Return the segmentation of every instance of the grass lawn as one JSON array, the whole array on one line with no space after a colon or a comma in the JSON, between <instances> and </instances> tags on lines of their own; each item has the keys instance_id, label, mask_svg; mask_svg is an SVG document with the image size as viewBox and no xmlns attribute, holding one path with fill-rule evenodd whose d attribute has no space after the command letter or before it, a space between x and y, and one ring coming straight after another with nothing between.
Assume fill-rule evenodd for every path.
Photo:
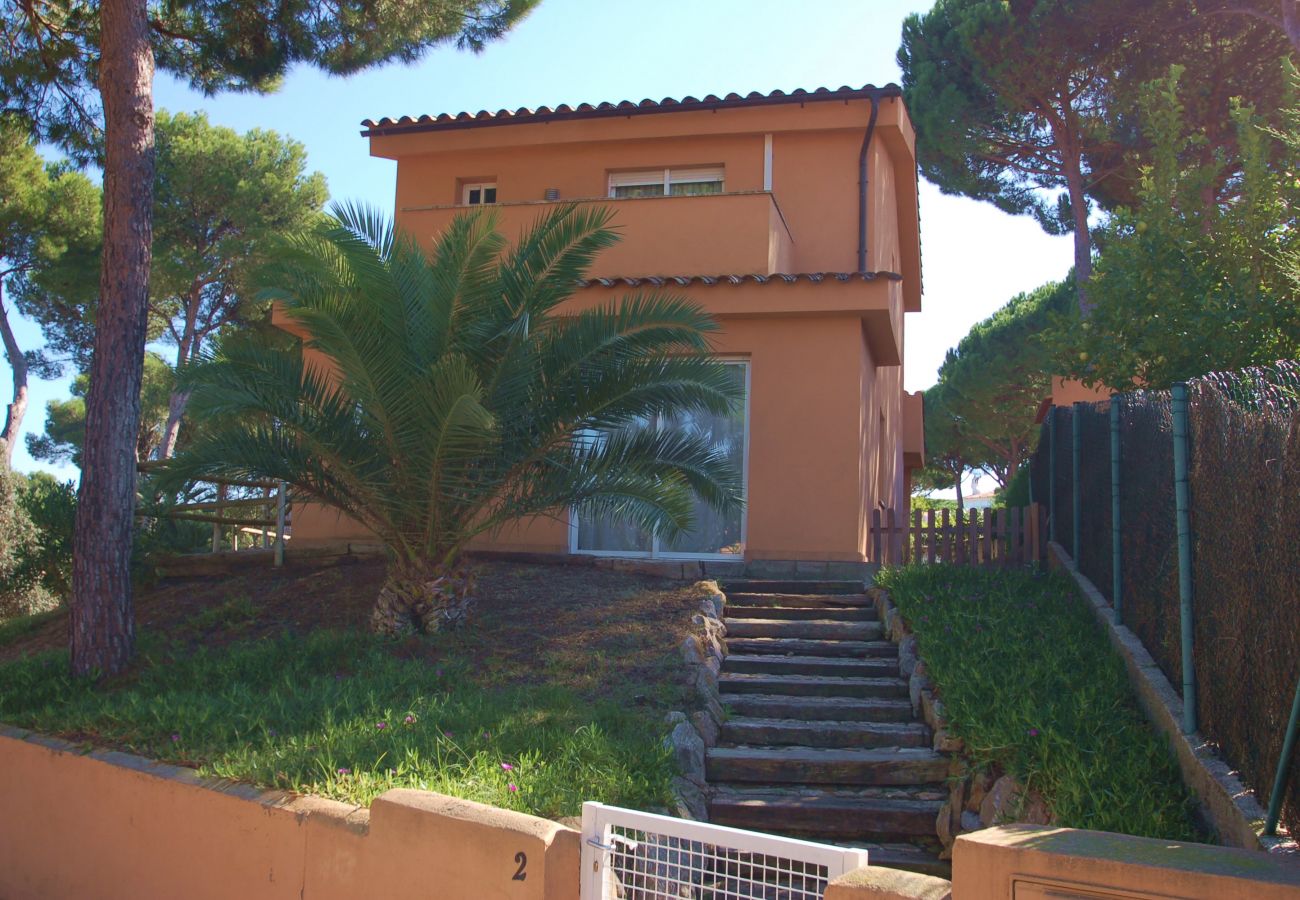
<instances>
[{"instance_id":1,"label":"grass lawn","mask_svg":"<svg viewBox=\"0 0 1300 900\"><path fill-rule=\"evenodd\" d=\"M944 703L945 715L977 767L1006 773L1043 796L1060 825L1171 839L1202 840L1192 820L1193 801L1181 780L1170 750L1150 727L1136 703L1121 661L1065 576L947 566L913 566L883 571L876 582L887 589L916 634L921 655Z\"/></svg>"},{"instance_id":2,"label":"grass lawn","mask_svg":"<svg viewBox=\"0 0 1300 900\"><path fill-rule=\"evenodd\" d=\"M7 629L0 651L0 721L99 746L112 746L219 776L364 804L391 787L417 787L555 818L576 815L587 798L645 809L667 804L673 766L662 746L664 712L691 702L677 650L702 595L700 588L586 567L484 564L477 618L459 633L385 641L365 633L365 622L384 568L379 562L305 572L256 571L239 577L169 582L137 594L140 655L131 672L97 689L66 674L66 615Z\"/></svg>"}]
</instances>

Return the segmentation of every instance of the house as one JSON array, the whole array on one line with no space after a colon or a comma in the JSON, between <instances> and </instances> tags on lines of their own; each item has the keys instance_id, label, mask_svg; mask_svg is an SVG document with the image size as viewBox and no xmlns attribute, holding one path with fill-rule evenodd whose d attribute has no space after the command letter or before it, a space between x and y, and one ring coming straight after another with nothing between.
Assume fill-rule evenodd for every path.
<instances>
[{"instance_id":1,"label":"house","mask_svg":"<svg viewBox=\"0 0 1300 900\"><path fill-rule=\"evenodd\" d=\"M397 161L396 222L428 245L459 212L494 205L510 239L552 203L598 203L611 209L624 240L603 255L566 305L573 312L645 287L663 287L693 298L721 321L717 351L744 387L748 402L731 417L660 423L662 427L701 428L729 451L745 474L746 509L725 518L704 509L696 532L672 543L650 538L619 522L592 520L565 512L516 524L482 545L493 550L744 561L753 572L857 572L868 559L871 510L907 507L909 472L921 464L920 397L904 399L902 370L905 315L922 307L914 135L897 86L725 96L383 119L363 123L371 154ZM328 510L308 506L294 510L294 542L310 544L365 539L360 527Z\"/></svg>"}]
</instances>

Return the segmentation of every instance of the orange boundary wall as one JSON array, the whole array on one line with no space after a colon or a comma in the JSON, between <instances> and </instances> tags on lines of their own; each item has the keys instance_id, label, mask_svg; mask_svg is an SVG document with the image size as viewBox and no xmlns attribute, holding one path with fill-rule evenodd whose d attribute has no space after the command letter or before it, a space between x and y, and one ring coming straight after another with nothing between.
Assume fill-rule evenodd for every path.
<instances>
[{"instance_id":1,"label":"orange boundary wall","mask_svg":"<svg viewBox=\"0 0 1300 900\"><path fill-rule=\"evenodd\" d=\"M114 751L81 752L71 743L0 725L0 895L7 900L66 897L81 900L209 900L338 900L375 897L390 900L578 900L581 834L549 820L422 791L390 790L368 808L201 778L193 771ZM826 900L1000 900L1057 897L1294 900L1300 896L1300 860L1278 854L1058 828L1011 825L959 835L954 850L954 882L870 865L834 880L826 892Z\"/></svg>"},{"instance_id":2,"label":"orange boundary wall","mask_svg":"<svg viewBox=\"0 0 1300 900\"><path fill-rule=\"evenodd\" d=\"M296 796L200 778L192 771L117 752L80 753L73 744L0 725L0 897L10 900L34 898L230 900L339 900L369 897L456 900L574 900L578 895L580 833L548 820L422 791L391 790L374 801L369 810L319 798Z\"/></svg>"}]
</instances>

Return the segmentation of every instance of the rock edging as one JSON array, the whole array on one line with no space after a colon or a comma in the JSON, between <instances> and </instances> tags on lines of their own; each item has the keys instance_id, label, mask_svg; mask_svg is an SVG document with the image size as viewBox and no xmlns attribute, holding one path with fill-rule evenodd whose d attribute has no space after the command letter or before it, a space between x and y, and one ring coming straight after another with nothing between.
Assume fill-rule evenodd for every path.
<instances>
[{"instance_id":1,"label":"rock edging","mask_svg":"<svg viewBox=\"0 0 1300 900\"><path fill-rule=\"evenodd\" d=\"M672 753L680 774L673 779L674 806L677 816L696 821L708 821L708 788L705 776L705 760L708 749L716 745L727 714L722 706L718 679L726 650L725 643L726 629L724 618L726 598L715 582L705 582L709 595L701 599L699 610L692 618L692 623L701 628L702 634L690 634L683 640L680 650L689 680L699 697L699 708L689 715L681 711L667 713L666 721L672 730L665 739L665 745Z\"/></svg>"}]
</instances>

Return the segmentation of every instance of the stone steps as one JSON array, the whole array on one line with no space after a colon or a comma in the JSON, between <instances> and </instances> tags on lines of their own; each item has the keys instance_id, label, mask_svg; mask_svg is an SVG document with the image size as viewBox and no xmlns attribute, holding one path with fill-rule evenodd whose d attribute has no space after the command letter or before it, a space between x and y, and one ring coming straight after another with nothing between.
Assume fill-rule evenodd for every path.
<instances>
[{"instance_id":1,"label":"stone steps","mask_svg":"<svg viewBox=\"0 0 1300 900\"><path fill-rule=\"evenodd\" d=\"M878 621L875 609L864 607L798 606L787 606L735 605L728 603L726 613L729 618L740 619L792 620L822 620L843 622Z\"/></svg>"},{"instance_id":2,"label":"stone steps","mask_svg":"<svg viewBox=\"0 0 1300 900\"><path fill-rule=\"evenodd\" d=\"M875 609L875 603L866 594L812 594L758 593L736 592L727 594L729 605L777 608L791 606L838 608L860 608Z\"/></svg>"},{"instance_id":3,"label":"stone steps","mask_svg":"<svg viewBox=\"0 0 1300 900\"><path fill-rule=\"evenodd\" d=\"M729 747L719 746L706 751L706 775L711 782L750 782L767 784L867 785L927 784L941 782L948 776L950 765L947 758L927 748L826 749L815 748Z\"/></svg>"},{"instance_id":4,"label":"stone steps","mask_svg":"<svg viewBox=\"0 0 1300 900\"><path fill-rule=\"evenodd\" d=\"M770 789L745 790L730 788L719 790L709 804L710 821L734 827L761 830L778 821L783 830L795 835L825 839L868 839L872 837L932 837L935 832L935 822L943 801L902 798L863 797L855 794L826 791L815 795L797 794Z\"/></svg>"},{"instance_id":5,"label":"stone steps","mask_svg":"<svg viewBox=\"0 0 1300 900\"><path fill-rule=\"evenodd\" d=\"M869 641L879 640L884 632L879 621L861 622L842 622L829 619L790 621L771 619L736 619L728 616L724 621L728 638L780 638Z\"/></svg>"},{"instance_id":6,"label":"stone steps","mask_svg":"<svg viewBox=\"0 0 1300 900\"><path fill-rule=\"evenodd\" d=\"M864 596L864 582L860 580L801 580L779 579L724 579L720 587L728 597L750 593L773 594L787 594L801 598L831 594Z\"/></svg>"},{"instance_id":7,"label":"stone steps","mask_svg":"<svg viewBox=\"0 0 1300 900\"><path fill-rule=\"evenodd\" d=\"M841 677L814 675L779 675L760 673L756 674L725 672L717 679L722 693L778 695L787 694L802 697L899 698L908 696L908 685L903 679L896 677Z\"/></svg>"},{"instance_id":8,"label":"stone steps","mask_svg":"<svg viewBox=\"0 0 1300 900\"><path fill-rule=\"evenodd\" d=\"M749 674L798 675L819 675L845 677L897 677L899 671L897 660L892 658L856 658L828 657L816 655L730 654L724 660L723 671Z\"/></svg>"},{"instance_id":9,"label":"stone steps","mask_svg":"<svg viewBox=\"0 0 1300 900\"><path fill-rule=\"evenodd\" d=\"M721 740L729 744L757 746L796 746L826 748L929 747L933 738L929 728L918 722L864 722L750 717L738 716L728 720L720 730Z\"/></svg>"},{"instance_id":10,"label":"stone steps","mask_svg":"<svg viewBox=\"0 0 1300 900\"><path fill-rule=\"evenodd\" d=\"M914 714L909 700L885 698L800 697L787 695L735 694L723 693L720 701L729 714L755 717L868 722L901 721L914 721Z\"/></svg>"},{"instance_id":11,"label":"stone steps","mask_svg":"<svg viewBox=\"0 0 1300 900\"><path fill-rule=\"evenodd\" d=\"M705 773L709 786L709 820L726 825L866 848L872 864L946 875L950 867L939 859L937 817L948 795L949 758L932 750L933 734L912 709L906 681L900 677L898 646L884 638L873 600L855 582L808 584L776 581L735 583L727 586L725 654L717 680L720 700L727 717L719 730L717 743L705 753Z\"/></svg>"},{"instance_id":12,"label":"stone steps","mask_svg":"<svg viewBox=\"0 0 1300 900\"><path fill-rule=\"evenodd\" d=\"M794 638L779 638L767 637L745 638L728 635L726 643L729 652L742 655L761 654L804 655L824 657L877 658L888 658L897 659L898 649L896 644L885 640L860 641L856 640L829 640Z\"/></svg>"}]
</instances>

